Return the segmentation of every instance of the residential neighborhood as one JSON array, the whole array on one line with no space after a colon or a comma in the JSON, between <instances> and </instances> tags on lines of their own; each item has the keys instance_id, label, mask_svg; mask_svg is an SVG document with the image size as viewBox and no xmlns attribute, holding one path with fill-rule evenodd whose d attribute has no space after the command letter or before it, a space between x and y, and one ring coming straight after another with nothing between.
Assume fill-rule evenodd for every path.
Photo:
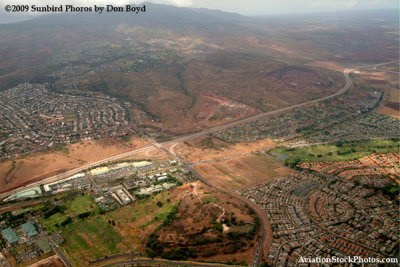
<instances>
[{"instance_id":1,"label":"residential neighborhood","mask_svg":"<svg viewBox=\"0 0 400 267\"><path fill-rule=\"evenodd\" d=\"M372 180L363 179L358 182L329 175L321 177L307 172L302 172L279 178L273 182L243 190L241 194L257 204L266 212L270 220L273 236L273 242L267 256L267 263L273 266L297 266L299 257L330 257L335 256L343 258L349 255L367 257L387 258L396 256L398 251L398 243L400 235L397 204L399 200L399 195L390 193L391 182L385 177L376 177Z\"/></svg>"},{"instance_id":2,"label":"residential neighborhood","mask_svg":"<svg viewBox=\"0 0 400 267\"><path fill-rule=\"evenodd\" d=\"M385 267L400 266L400 47L399 0L288 0L282 1L134 0L36 0L9 0L0 2L0 267Z\"/></svg>"},{"instance_id":3,"label":"residential neighborhood","mask_svg":"<svg viewBox=\"0 0 400 267\"><path fill-rule=\"evenodd\" d=\"M230 128L217 132L215 135L223 140L230 142L238 142L258 140L266 138L281 141L289 140L316 132L317 133L295 142L301 144L306 142L310 143L331 142L344 139L340 134L352 135L353 140L364 139L378 136L383 138L392 137L396 137L399 130L398 124L394 123L397 119L375 114L366 116L359 119L356 117L373 109L379 103L382 93L379 89L366 91L362 90L347 93L346 98L338 97L316 104L294 109L288 112L247 123L243 125ZM356 128L352 128L354 124L353 120L350 125L343 127L341 124L352 119L361 122L356 122ZM377 121L385 130L381 131L377 131L376 124ZM369 131L372 126L376 128L373 131ZM365 129L369 124L371 127ZM344 140L349 140L349 137Z\"/></svg>"},{"instance_id":4,"label":"residential neighborhood","mask_svg":"<svg viewBox=\"0 0 400 267\"><path fill-rule=\"evenodd\" d=\"M340 162L305 162L298 165L300 168L337 176L337 177L344 179L355 179L360 177L362 179L369 179L373 181L380 181L374 178L385 177L390 178L397 183L400 184L400 168L399 170L400 163L399 161L400 157L399 153L390 153L388 154L374 154L361 158L357 160Z\"/></svg>"},{"instance_id":5,"label":"residential neighborhood","mask_svg":"<svg viewBox=\"0 0 400 267\"><path fill-rule=\"evenodd\" d=\"M56 146L86 140L98 139L104 137L125 136L132 132L129 125L127 112L116 99L108 97L71 95L52 92L47 89L45 84L20 84L20 85L0 93L0 142L1 148L0 159L14 158L19 155L45 150Z\"/></svg>"}]
</instances>

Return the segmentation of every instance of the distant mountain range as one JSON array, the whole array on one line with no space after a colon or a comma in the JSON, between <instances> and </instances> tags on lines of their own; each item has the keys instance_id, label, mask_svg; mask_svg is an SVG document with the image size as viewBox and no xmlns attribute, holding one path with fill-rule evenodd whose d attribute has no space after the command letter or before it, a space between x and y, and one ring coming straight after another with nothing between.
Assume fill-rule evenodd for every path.
<instances>
[{"instance_id":1,"label":"distant mountain range","mask_svg":"<svg viewBox=\"0 0 400 267\"><path fill-rule=\"evenodd\" d=\"M167 26L181 27L195 24L199 26L208 26L214 23L237 23L245 17L232 13L215 10L196 8L177 7L169 5L164 5L149 3L144 3L141 5L146 5L146 13L140 14L125 12L104 12L98 15L95 11L88 13L83 12L69 13L43 13L41 16L40 13L33 14L29 13L6 13L4 9L0 9L0 23L13 23L30 19L30 24L35 27L44 25L50 22L65 26L76 26L75 23L79 23L81 27L83 23L107 25L114 25L123 22L138 23L149 26L158 26L162 25Z\"/></svg>"},{"instance_id":2,"label":"distant mountain range","mask_svg":"<svg viewBox=\"0 0 400 267\"><path fill-rule=\"evenodd\" d=\"M6 24L19 22L29 20L33 18L34 18L34 16L30 14L24 13L9 13L5 12L0 6L0 24Z\"/></svg>"},{"instance_id":3,"label":"distant mountain range","mask_svg":"<svg viewBox=\"0 0 400 267\"><path fill-rule=\"evenodd\" d=\"M130 100L151 118L162 121L165 128L175 132L191 131L198 127L207 127L225 119L257 111L266 111L317 97L333 91L342 86L342 75L335 71L310 66L319 61L339 66L363 63L385 62L399 58L398 46L399 36L398 13L394 10L365 11L334 13L260 17L254 18L215 10L186 8L146 3L146 14L116 13L96 13L52 14L32 17L27 21L0 25L0 91L24 82L50 82L55 90L99 91L117 97ZM202 112L216 103L229 103L229 101L245 105L238 110L229 110L228 105L212 115Z\"/></svg>"}]
</instances>

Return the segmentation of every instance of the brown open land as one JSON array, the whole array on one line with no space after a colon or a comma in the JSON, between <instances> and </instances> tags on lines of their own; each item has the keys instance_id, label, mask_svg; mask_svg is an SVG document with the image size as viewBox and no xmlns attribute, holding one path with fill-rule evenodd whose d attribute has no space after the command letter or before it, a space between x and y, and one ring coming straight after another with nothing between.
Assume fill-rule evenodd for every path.
<instances>
[{"instance_id":1,"label":"brown open land","mask_svg":"<svg viewBox=\"0 0 400 267\"><path fill-rule=\"evenodd\" d=\"M179 205L177 208L175 218L169 223L164 223L161 228L157 228L150 240L156 244L162 244L161 250L157 246L151 247L157 254L164 255L178 255L183 251L197 256L186 255L188 259L193 259L197 261L226 262L250 263L254 255L258 234L260 230L256 217L244 204L230 197L226 194L215 190L199 182L185 185L186 193L181 196Z\"/></svg>"},{"instance_id":2,"label":"brown open land","mask_svg":"<svg viewBox=\"0 0 400 267\"><path fill-rule=\"evenodd\" d=\"M335 91L341 86L342 80L339 72L315 69L299 65L285 65L280 62L258 57L237 53L219 52L208 56L201 62L194 62L188 65L184 72L185 84L192 95L196 92L221 95L231 99L245 104L256 109L265 111L305 101L321 95L326 95ZM301 90L301 94L297 93Z\"/></svg>"},{"instance_id":3,"label":"brown open land","mask_svg":"<svg viewBox=\"0 0 400 267\"><path fill-rule=\"evenodd\" d=\"M255 114L256 110L244 104L229 99L224 97L211 94L198 94L194 92L192 96L187 93L185 88L182 88L181 81L175 77L181 75L179 70L175 68L170 68L166 74L164 69L159 69L139 74L137 73L106 73L101 75L93 74L87 78L81 81L80 86L85 89L92 88L92 85L105 82L113 93L142 102L150 112L163 122L160 125L159 120L153 120L153 117L146 117L143 113L136 109L132 113L134 118L147 129L150 133L161 131L161 126L163 129L163 134L184 133L199 130L233 120L238 119ZM155 89L153 85L158 85ZM149 90L153 94L148 94Z\"/></svg>"},{"instance_id":4,"label":"brown open land","mask_svg":"<svg viewBox=\"0 0 400 267\"><path fill-rule=\"evenodd\" d=\"M400 118L400 113L399 109L400 103L400 98L399 96L400 90L398 89L394 86L390 86L388 90L387 97L383 104L378 108L377 113L382 114L389 116L395 117L396 118Z\"/></svg>"},{"instance_id":5,"label":"brown open land","mask_svg":"<svg viewBox=\"0 0 400 267\"><path fill-rule=\"evenodd\" d=\"M228 99L224 97L211 94L202 94L198 97L198 101L193 109L193 120L195 124L203 128L218 125L222 123L228 122L235 119L239 119L245 117L256 114L257 112L256 110L244 104L234 101Z\"/></svg>"},{"instance_id":6,"label":"brown open land","mask_svg":"<svg viewBox=\"0 0 400 267\"><path fill-rule=\"evenodd\" d=\"M343 86L343 80L341 72L318 68L309 67L299 64L289 64L269 58L242 53L228 52L217 52L204 55L199 59L191 61L179 66L173 64L166 66L159 66L139 72L116 72L92 73L80 80L78 87L82 90L91 90L95 88L102 88L111 94L135 101L136 106L146 110L147 118L143 117L143 113L137 111L131 112L138 122L149 128L152 133L160 131L162 135L167 135L185 133L196 131L249 116L261 111L267 111L291 105L331 94Z\"/></svg>"},{"instance_id":7,"label":"brown open land","mask_svg":"<svg viewBox=\"0 0 400 267\"><path fill-rule=\"evenodd\" d=\"M400 118L399 107L400 109L400 101L398 85L398 74L381 72L373 70L363 70L354 72L356 74L353 78L354 82L363 87L376 88L380 89L384 91L384 95L379 105L375 110L376 113L385 115L397 118Z\"/></svg>"},{"instance_id":8,"label":"brown open land","mask_svg":"<svg viewBox=\"0 0 400 267\"><path fill-rule=\"evenodd\" d=\"M28 267L62 267L66 266L62 260L56 255L54 255L50 257L42 260L31 265Z\"/></svg>"},{"instance_id":9,"label":"brown open land","mask_svg":"<svg viewBox=\"0 0 400 267\"><path fill-rule=\"evenodd\" d=\"M389 89L387 100L387 102L398 102L396 103L400 102L400 97L399 92L400 94L399 90L400 91L399 89L393 86L392 85Z\"/></svg>"},{"instance_id":10,"label":"brown open land","mask_svg":"<svg viewBox=\"0 0 400 267\"><path fill-rule=\"evenodd\" d=\"M225 161L198 164L193 167L211 184L231 192L242 189L262 183L268 182L278 177L286 175L294 171L284 166L265 156L257 155L251 155L242 157L230 159Z\"/></svg>"},{"instance_id":11,"label":"brown open land","mask_svg":"<svg viewBox=\"0 0 400 267\"><path fill-rule=\"evenodd\" d=\"M385 74L380 72L372 72L368 70L364 71L359 71L359 73L356 72L362 79L370 84L374 84L377 85L382 84L386 84L387 82L387 78Z\"/></svg>"},{"instance_id":12,"label":"brown open land","mask_svg":"<svg viewBox=\"0 0 400 267\"><path fill-rule=\"evenodd\" d=\"M229 159L224 161L204 163L194 165L194 167L203 178L210 184L228 192L235 194L234 191L242 189L270 181L278 177L286 175L294 171L280 164L273 159L266 156L256 155L252 154L252 155ZM272 243L272 232L268 218L261 208L247 199L237 196L258 212L265 229L265 236L263 244L263 252L266 253L269 249Z\"/></svg>"},{"instance_id":13,"label":"brown open land","mask_svg":"<svg viewBox=\"0 0 400 267\"><path fill-rule=\"evenodd\" d=\"M205 161L216 160L222 160L226 159L230 157L234 157L243 155L247 155L253 152L264 149L269 149L274 148L276 144L272 140L268 139L261 140L252 142L248 142L238 143L233 144L225 142L219 139L208 136L206 137L190 141L184 143L174 144L168 148L171 152L177 155L187 161L194 163L200 163Z\"/></svg>"},{"instance_id":14,"label":"brown open land","mask_svg":"<svg viewBox=\"0 0 400 267\"><path fill-rule=\"evenodd\" d=\"M377 113L393 117L398 118L400 118L400 113L398 109L399 105L399 103L388 103L378 109ZM396 105L397 109L396 108L392 108L389 104L393 104Z\"/></svg>"},{"instance_id":15,"label":"brown open land","mask_svg":"<svg viewBox=\"0 0 400 267\"><path fill-rule=\"evenodd\" d=\"M308 63L307 62L306 66L317 67L322 68L329 69L341 72L345 69L344 67L339 65L339 64L335 62L323 61L313 61Z\"/></svg>"},{"instance_id":16,"label":"brown open land","mask_svg":"<svg viewBox=\"0 0 400 267\"><path fill-rule=\"evenodd\" d=\"M132 137L128 140L116 139L109 139L85 141L65 146L58 149L54 149L48 152L40 152L24 157L17 158L13 161L0 162L0 187L2 192L33 182L42 180L46 178L84 165L93 162L125 152L130 151L148 145L146 140L136 137Z\"/></svg>"},{"instance_id":17,"label":"brown open land","mask_svg":"<svg viewBox=\"0 0 400 267\"><path fill-rule=\"evenodd\" d=\"M142 152L137 153L121 159L121 160L130 159L144 159L157 160L161 160L170 158L170 156L162 150L159 149L155 147L154 147L150 149Z\"/></svg>"}]
</instances>

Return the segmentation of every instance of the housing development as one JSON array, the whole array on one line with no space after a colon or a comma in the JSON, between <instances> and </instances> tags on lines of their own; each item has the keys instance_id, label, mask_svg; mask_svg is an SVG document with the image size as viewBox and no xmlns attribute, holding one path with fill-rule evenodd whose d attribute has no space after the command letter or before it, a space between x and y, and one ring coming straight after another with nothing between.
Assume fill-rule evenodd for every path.
<instances>
[{"instance_id":1,"label":"housing development","mask_svg":"<svg viewBox=\"0 0 400 267\"><path fill-rule=\"evenodd\" d=\"M152 1L130 6L141 13L116 12L33 14L29 12L2 12L8 8L0 3L0 267L103 267L150 266L213 267L246 266L257 267L398 266L400 259L400 113L399 9L390 1L315 1L297 0L294 9L283 3L251 0L247 3L231 0L229 9L217 1L213 5L201 1ZM281 15L264 13L274 7L282 7ZM377 9L382 4L389 9Z\"/></svg>"},{"instance_id":2,"label":"housing development","mask_svg":"<svg viewBox=\"0 0 400 267\"><path fill-rule=\"evenodd\" d=\"M84 96L54 93L46 89L46 85L21 84L14 88L5 91L0 94L0 119L1 145L2 149L1 158L11 158L21 154L25 154L48 149L56 145L73 143L81 140L94 139L110 136L124 136L131 132L128 123L128 116L126 110L114 99L108 97L94 96Z\"/></svg>"},{"instance_id":3,"label":"housing development","mask_svg":"<svg viewBox=\"0 0 400 267\"><path fill-rule=\"evenodd\" d=\"M394 201L399 197L390 192L391 183L384 179L376 177L372 179L351 180L329 176L321 177L304 172L296 175L281 178L274 182L244 190L242 194L262 207L269 216L274 239L266 260L272 265L285 266L296 266L300 256L307 257L313 257L320 256L326 258L335 256L343 258L349 255L365 257L384 258L396 256L398 249L398 241L400 237L398 216L399 212Z\"/></svg>"}]
</instances>

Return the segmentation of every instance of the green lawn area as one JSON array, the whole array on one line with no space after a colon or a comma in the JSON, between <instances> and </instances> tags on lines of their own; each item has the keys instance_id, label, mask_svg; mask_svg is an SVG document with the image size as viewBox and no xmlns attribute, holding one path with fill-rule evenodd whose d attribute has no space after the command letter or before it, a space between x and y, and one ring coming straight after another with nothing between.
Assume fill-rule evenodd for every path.
<instances>
[{"instance_id":1,"label":"green lawn area","mask_svg":"<svg viewBox=\"0 0 400 267\"><path fill-rule=\"evenodd\" d=\"M324 145L320 145L290 149L281 147L274 150L270 154L277 153L289 156L286 162L309 162L330 161L337 162L357 159L375 153L381 153L398 152L400 144L399 140L372 140L368 141L346 142L340 143L336 143Z\"/></svg>"},{"instance_id":2,"label":"green lawn area","mask_svg":"<svg viewBox=\"0 0 400 267\"><path fill-rule=\"evenodd\" d=\"M75 214L76 215L89 211L91 211L97 206L94 202L93 198L91 195L87 194L88 195L81 195L66 203L65 206L67 210Z\"/></svg>"},{"instance_id":3,"label":"green lawn area","mask_svg":"<svg viewBox=\"0 0 400 267\"><path fill-rule=\"evenodd\" d=\"M64 204L65 209L64 213L58 212L54 214L47 218L41 218L39 223L43 224L48 232L52 232L58 229L56 226L57 223L59 225L69 217L74 218L76 220L80 220L76 217L80 214L89 211L95 211L95 214L99 214L100 210L98 206L94 201L92 196L88 194L85 195L80 195L69 201Z\"/></svg>"},{"instance_id":4,"label":"green lawn area","mask_svg":"<svg viewBox=\"0 0 400 267\"><path fill-rule=\"evenodd\" d=\"M66 226L63 230L63 236L66 241L63 245L63 248L76 266L84 266L88 259L93 259L105 256L128 251L134 243L138 243L142 242L135 236L126 236L122 237L119 233L119 229L125 232L133 227L140 229L144 229L153 224L159 221L164 221L177 201L167 201L170 197L170 193L167 191L142 200L138 200L133 204L115 210L102 215L98 214L85 220L79 220L75 219L71 224ZM69 209L81 212L87 205L79 205L75 200L67 205ZM146 216L150 218L147 222L139 224L135 221ZM109 222L115 221L118 227L112 226ZM128 228L127 224L135 222L136 226L131 224ZM163 205L161 207L156 203L160 201Z\"/></svg>"},{"instance_id":5,"label":"green lawn area","mask_svg":"<svg viewBox=\"0 0 400 267\"><path fill-rule=\"evenodd\" d=\"M66 113L65 115L64 113L64 118L66 122L73 122L77 121L77 113Z\"/></svg>"},{"instance_id":6,"label":"green lawn area","mask_svg":"<svg viewBox=\"0 0 400 267\"><path fill-rule=\"evenodd\" d=\"M163 222L179 200L171 200L171 196L169 190L161 193L142 200L137 200L135 203L104 214L95 213L94 215L84 219L77 218L77 215L87 211L95 210L97 206L94 202L91 195L80 195L64 204L65 209L64 213L58 212L45 219L41 218L40 222L45 225L48 232L56 230L61 230L65 241L62 248L71 260L75 266L86 266L89 260L98 258L108 255L130 251L133 246L139 247L143 245L141 240L135 235L127 234L133 229L139 229L139 231L152 231L151 224ZM58 228L54 224L59 224L69 217L72 217L72 222L65 226Z\"/></svg>"},{"instance_id":7,"label":"green lawn area","mask_svg":"<svg viewBox=\"0 0 400 267\"><path fill-rule=\"evenodd\" d=\"M77 221L65 227L63 234L65 241L62 248L65 250L76 266L84 266L87 259L99 258L104 256L122 252L121 251L121 247L117 245L122 242L122 237L116 232L112 226L107 223L101 216L96 216L87 220Z\"/></svg>"},{"instance_id":8,"label":"green lawn area","mask_svg":"<svg viewBox=\"0 0 400 267\"><path fill-rule=\"evenodd\" d=\"M149 198L137 201L134 205L130 205L113 211L106 214L107 219L114 220L120 223L126 223L135 221L138 218L145 216L151 216L152 219L145 223L140 226L141 230L159 221L164 221L167 215L172 209L177 202L175 201L168 202L169 196L169 192L167 191L156 195L150 196ZM161 207L157 205L157 202L161 202L163 204Z\"/></svg>"},{"instance_id":9,"label":"green lawn area","mask_svg":"<svg viewBox=\"0 0 400 267\"><path fill-rule=\"evenodd\" d=\"M164 205L163 206L158 208L159 209L155 211L154 216L155 214L154 219L153 219L146 223L140 226L141 229L144 229L150 225L151 225L156 222L160 221L164 221L169 213L172 211L173 207L174 206L170 203L164 203Z\"/></svg>"},{"instance_id":10,"label":"green lawn area","mask_svg":"<svg viewBox=\"0 0 400 267\"><path fill-rule=\"evenodd\" d=\"M64 214L57 212L59 213L56 213L47 218L42 218L38 221L46 227L46 231L48 232L52 232L57 230L58 228L54 225L58 224L59 226L61 222L65 221L68 217L66 214Z\"/></svg>"}]
</instances>

